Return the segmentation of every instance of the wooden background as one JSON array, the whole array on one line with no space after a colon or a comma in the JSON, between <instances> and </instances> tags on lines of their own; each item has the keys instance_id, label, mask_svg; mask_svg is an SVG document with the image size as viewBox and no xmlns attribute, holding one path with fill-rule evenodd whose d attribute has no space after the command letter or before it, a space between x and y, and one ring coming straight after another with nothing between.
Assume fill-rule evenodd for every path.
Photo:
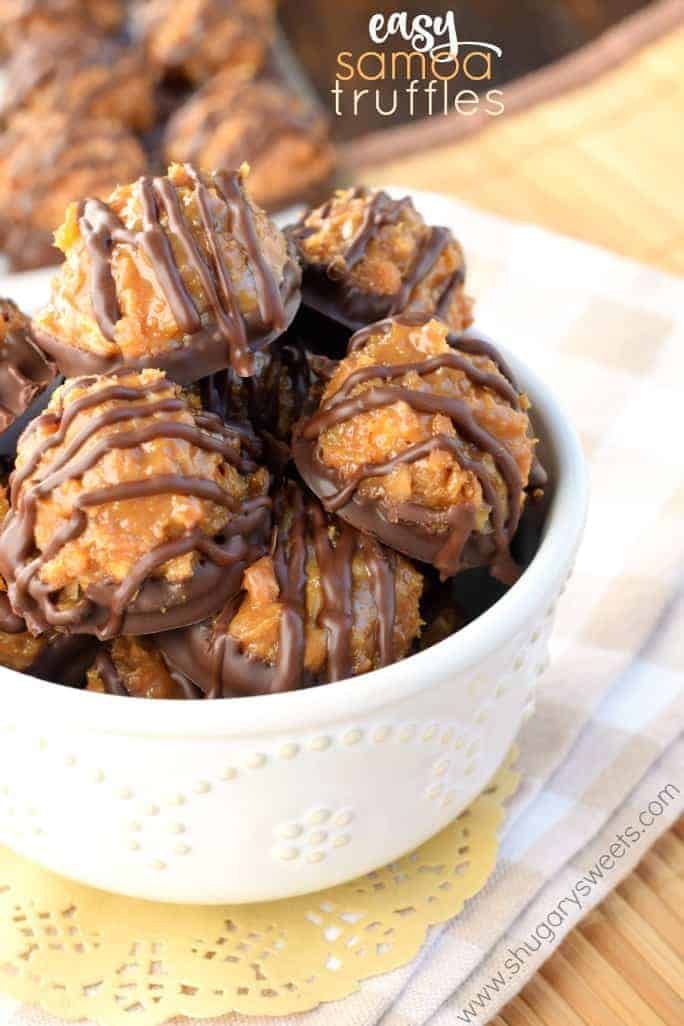
<instances>
[{"instance_id":1,"label":"wooden background","mask_svg":"<svg viewBox=\"0 0 684 1026\"><path fill-rule=\"evenodd\" d=\"M649 6L650 0L493 0L401 0L279 0L280 19L289 41L326 108L330 109L330 89L334 80L336 56L341 49L358 54L371 50L408 49L408 45L397 40L382 47L369 41L368 21L371 14L398 11L443 15L447 9L455 11L460 39L492 41L504 49L503 61L497 63L495 85L508 82L556 60L591 40L621 18ZM337 139L343 140L388 127L386 119L370 116L366 107L360 117L335 120L333 126ZM390 86L380 90L386 98ZM395 125L401 119L396 115L392 120Z\"/></svg>"},{"instance_id":2,"label":"wooden background","mask_svg":"<svg viewBox=\"0 0 684 1026\"><path fill-rule=\"evenodd\" d=\"M437 148L419 148L412 155L387 162L373 162L358 175L369 183L393 183L451 194L468 203L519 220L533 222L607 247L621 254L684 275L684 0L668 0L657 7L670 23L679 20L679 26L589 83L520 113L496 119L475 134ZM654 17L649 10L638 17L638 30L648 29ZM575 58L580 71L583 65L581 54ZM361 153L352 153L354 163Z\"/></svg>"},{"instance_id":3,"label":"wooden background","mask_svg":"<svg viewBox=\"0 0 684 1026\"><path fill-rule=\"evenodd\" d=\"M684 1016L684 821L658 841L644 858L636 871L576 928L521 993L493 1021L490 1026L683 1026Z\"/></svg>"}]
</instances>

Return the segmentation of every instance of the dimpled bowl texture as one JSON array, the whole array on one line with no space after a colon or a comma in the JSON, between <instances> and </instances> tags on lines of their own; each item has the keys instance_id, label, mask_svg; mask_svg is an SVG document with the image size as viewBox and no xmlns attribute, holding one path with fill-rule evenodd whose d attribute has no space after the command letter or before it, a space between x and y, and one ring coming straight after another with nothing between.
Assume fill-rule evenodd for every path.
<instances>
[{"instance_id":1,"label":"dimpled bowl texture","mask_svg":"<svg viewBox=\"0 0 684 1026\"><path fill-rule=\"evenodd\" d=\"M498 603L454 636L395 665L351 680L291 693L213 702L145 701L77 691L45 683L4 668L0 670L0 842L59 873L106 890L157 900L188 903L231 903L267 900L313 891L355 878L411 850L447 825L486 786L505 757L533 701L535 681L545 668L556 603L570 572L584 524L587 496L584 464L578 439L544 384L506 352L520 383L531 397L553 490L542 543L524 575Z\"/></svg>"}]
</instances>

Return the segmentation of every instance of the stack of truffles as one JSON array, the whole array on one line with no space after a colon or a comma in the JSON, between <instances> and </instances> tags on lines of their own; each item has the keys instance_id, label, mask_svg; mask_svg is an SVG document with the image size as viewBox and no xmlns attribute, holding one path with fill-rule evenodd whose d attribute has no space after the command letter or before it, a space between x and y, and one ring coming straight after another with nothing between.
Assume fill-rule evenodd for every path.
<instances>
[{"instance_id":1,"label":"stack of truffles","mask_svg":"<svg viewBox=\"0 0 684 1026\"><path fill-rule=\"evenodd\" d=\"M133 180L145 172L159 173L168 161L190 161L201 168L234 167L247 160L253 166L251 193L262 206L276 210L294 199L309 198L332 176L335 160L325 116L286 82L274 57L275 0L58 0L2 0L0 7L0 61L5 61L0 99L0 251L17 271L57 263L60 257L51 240L68 203L85 195L105 199L120 182Z\"/></svg>"},{"instance_id":2,"label":"stack of truffles","mask_svg":"<svg viewBox=\"0 0 684 1026\"><path fill-rule=\"evenodd\" d=\"M119 695L183 699L263 695L347 679L394 663L462 626L473 614L454 598L453 585L474 572L506 589L522 570L514 558L521 525L538 504L544 482L527 400L496 348L468 330L472 316L462 249L448 229L426 225L410 201L363 189L341 191L282 233L247 192L245 169L207 173L176 163L164 177L145 177L115 189L105 202L92 196L70 206L55 239L64 256L47 304L31 323L8 301L2 306L0 396L7 483L0 538L0 663L56 682ZM11 439L21 427L14 463Z\"/></svg>"}]
</instances>

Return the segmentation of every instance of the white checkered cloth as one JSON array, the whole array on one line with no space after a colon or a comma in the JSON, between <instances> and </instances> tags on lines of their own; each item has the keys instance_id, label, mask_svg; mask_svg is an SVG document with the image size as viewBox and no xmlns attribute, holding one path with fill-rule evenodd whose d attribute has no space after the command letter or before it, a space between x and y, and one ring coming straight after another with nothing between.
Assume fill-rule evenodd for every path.
<instances>
[{"instance_id":1,"label":"white checkered cloth","mask_svg":"<svg viewBox=\"0 0 684 1026\"><path fill-rule=\"evenodd\" d=\"M550 669L539 687L537 712L520 737L522 783L510 810L496 871L485 888L454 921L432 930L419 956L410 966L364 983L357 995L292 1019L245 1019L233 1015L217 1021L226 1026L295 1026L452 1026L461 1022L484 1024L516 993L578 921L630 872L647 849L684 809L684 593L680 587L684 565L684 462L681 455L684 366L684 282L584 245L426 196L416 200L429 222L453 224L470 258L470 285L478 300L478 325L519 353L553 386L580 430L592 471L592 500L587 533L572 582L560 607ZM0 1022L13 1026L54 1026L57 1020L13 1002L0 1003Z\"/></svg>"}]
</instances>

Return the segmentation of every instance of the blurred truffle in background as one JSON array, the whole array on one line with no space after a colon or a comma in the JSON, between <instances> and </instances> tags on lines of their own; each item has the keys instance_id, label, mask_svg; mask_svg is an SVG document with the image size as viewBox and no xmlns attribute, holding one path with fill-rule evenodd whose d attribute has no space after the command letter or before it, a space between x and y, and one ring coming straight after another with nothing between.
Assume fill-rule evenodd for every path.
<instances>
[{"instance_id":1,"label":"blurred truffle in background","mask_svg":"<svg viewBox=\"0 0 684 1026\"><path fill-rule=\"evenodd\" d=\"M168 123L164 140L164 155L167 162L190 161L202 168L235 167L245 160L250 166L249 190L256 203L270 209L278 208L295 198L309 195L329 179L334 167L334 150L329 139L327 119L319 110L297 95L285 84L265 79L251 82L228 68L210 80L176 111Z\"/></svg>"},{"instance_id":2,"label":"blurred truffle in background","mask_svg":"<svg viewBox=\"0 0 684 1026\"><path fill-rule=\"evenodd\" d=\"M275 32L275 5L273 0L184 0L183 4L174 0L138 0L132 11L132 28L134 36L143 43L150 62L170 77L182 77L195 84L201 83L223 67L248 69L254 74L264 62Z\"/></svg>"},{"instance_id":3,"label":"blurred truffle in background","mask_svg":"<svg viewBox=\"0 0 684 1026\"><path fill-rule=\"evenodd\" d=\"M11 126L0 138L0 246L14 269L21 270L59 262L61 255L53 244L53 232L61 222L68 203L83 196L106 198L119 183L135 179L146 170L146 157L138 140L120 125L102 119L82 118L55 112L43 115L24 113L13 118Z\"/></svg>"},{"instance_id":4,"label":"blurred truffle in background","mask_svg":"<svg viewBox=\"0 0 684 1026\"><path fill-rule=\"evenodd\" d=\"M5 56L13 50L16 45L34 34L59 30L75 33L87 31L113 32L120 28L126 15L126 5L124 0L2 0L0 7L0 56Z\"/></svg>"},{"instance_id":5,"label":"blurred truffle in background","mask_svg":"<svg viewBox=\"0 0 684 1026\"><path fill-rule=\"evenodd\" d=\"M40 349L34 337L30 320L11 299L0 297L0 458L14 455L17 435L24 425L25 414L30 414L31 408L47 395L47 390L56 380L57 368ZM7 507L3 492L0 504L0 520L7 513Z\"/></svg>"},{"instance_id":6,"label":"blurred truffle in background","mask_svg":"<svg viewBox=\"0 0 684 1026\"><path fill-rule=\"evenodd\" d=\"M106 199L117 185L161 172L169 160L194 163L208 171L237 169L247 162L251 165L250 191L257 203L273 211L300 199L312 204L320 199L319 187L328 186L335 164L335 151L330 141L328 121L315 102L302 97L300 85L293 87L278 55L275 0L85 0L0 0L0 55L2 78L0 93L0 254L13 270L26 270L61 262L52 240L68 203L86 196Z\"/></svg>"},{"instance_id":7,"label":"blurred truffle in background","mask_svg":"<svg viewBox=\"0 0 684 1026\"><path fill-rule=\"evenodd\" d=\"M155 119L154 77L146 63L142 52L112 39L62 29L33 35L15 49L6 67L6 84L0 108L0 117L8 124L18 112L46 113L57 111L72 114L76 117L102 117L118 122L135 131L145 131Z\"/></svg>"}]
</instances>

